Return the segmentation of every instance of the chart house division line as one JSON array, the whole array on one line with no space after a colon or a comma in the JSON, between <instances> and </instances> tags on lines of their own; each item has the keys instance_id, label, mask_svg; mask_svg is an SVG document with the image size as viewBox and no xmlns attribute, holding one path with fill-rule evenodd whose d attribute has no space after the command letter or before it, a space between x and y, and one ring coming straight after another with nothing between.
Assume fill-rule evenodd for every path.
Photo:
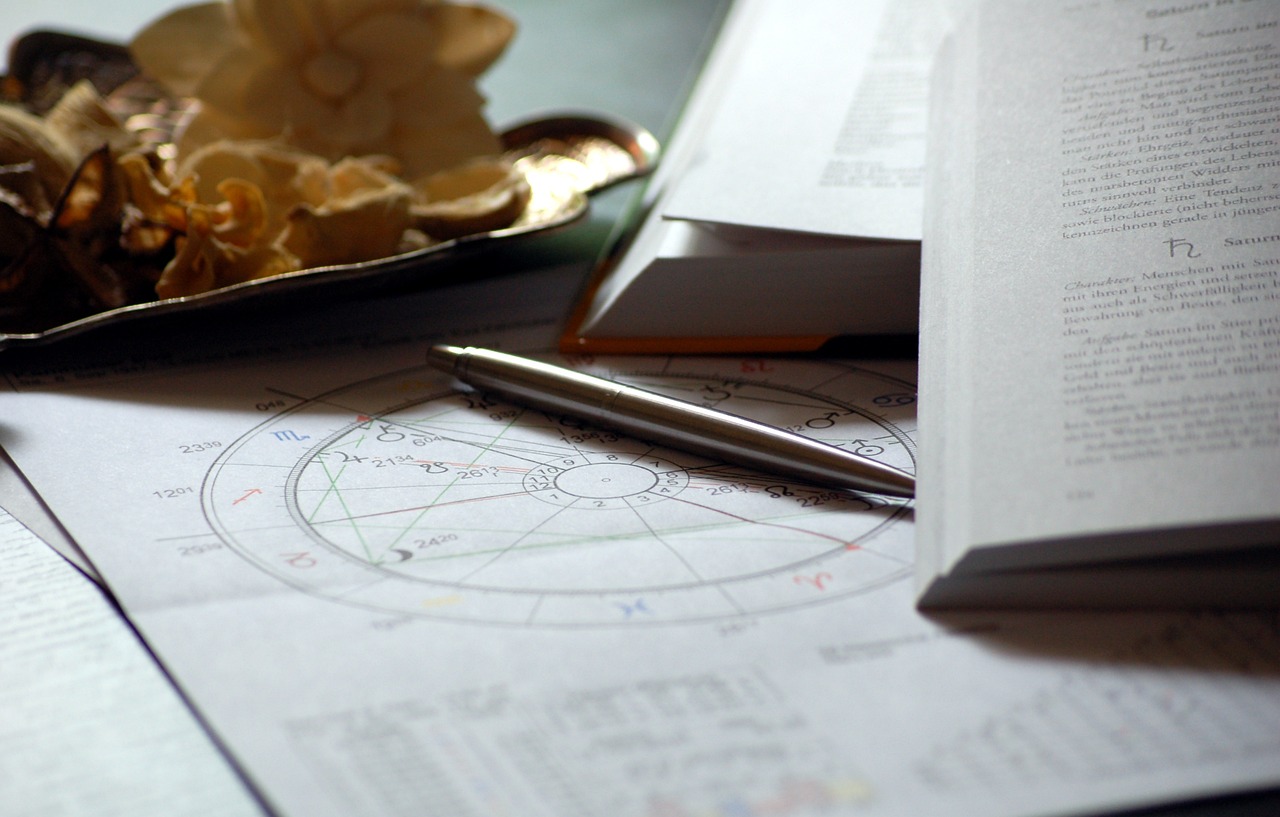
<instances>
[{"instance_id":1,"label":"chart house division line","mask_svg":"<svg viewBox=\"0 0 1280 817\"><path fill-rule=\"evenodd\" d=\"M547 626L627 626L708 620L779 611L873 590L912 575L911 537L880 535L912 517L912 503L799 483L667 448L476 392L457 390L449 380L425 365L368 378L287 407L227 446L205 477L201 501L209 524L223 542L261 568L306 593L385 612L496 624ZM769 362L706 358L618 358L579 362L585 371L785 427L913 473L914 384L849 364L793 361L773 372Z\"/></svg>"}]
</instances>

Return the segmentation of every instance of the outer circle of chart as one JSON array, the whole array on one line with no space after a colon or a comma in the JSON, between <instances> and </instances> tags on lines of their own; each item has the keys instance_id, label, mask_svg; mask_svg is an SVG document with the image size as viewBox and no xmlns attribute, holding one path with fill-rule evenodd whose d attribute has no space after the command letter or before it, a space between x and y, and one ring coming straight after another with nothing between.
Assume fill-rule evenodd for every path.
<instances>
[{"instance_id":1,"label":"outer circle of chart","mask_svg":"<svg viewBox=\"0 0 1280 817\"><path fill-rule=\"evenodd\" d=\"M451 391L445 380L424 367L387 374L335 389L278 413L226 448L205 479L203 499L208 521L227 546L300 591L376 610L470 622L541 626L612 626L712 620L785 610L873 590L911 573L910 503L808 486L672 450L482 395ZM913 386L907 381L847 365L810 361L753 377L725 373L722 359L629 359L595 364L608 377L761 419L913 471Z\"/></svg>"}]
</instances>

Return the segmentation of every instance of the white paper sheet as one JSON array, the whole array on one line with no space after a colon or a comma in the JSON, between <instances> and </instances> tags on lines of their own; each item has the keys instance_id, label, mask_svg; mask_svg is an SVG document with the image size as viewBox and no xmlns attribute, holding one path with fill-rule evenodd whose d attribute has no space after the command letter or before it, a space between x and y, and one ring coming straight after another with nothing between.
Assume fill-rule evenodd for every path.
<instances>
[{"instance_id":1,"label":"white paper sheet","mask_svg":"<svg viewBox=\"0 0 1280 817\"><path fill-rule=\"evenodd\" d=\"M248 817L262 812L120 615L94 584L65 562L6 510L0 507L0 726L0 813L25 817L181 817Z\"/></svg>"},{"instance_id":2,"label":"white paper sheet","mask_svg":"<svg viewBox=\"0 0 1280 817\"><path fill-rule=\"evenodd\" d=\"M1280 628L1273 616L1018 616L924 619L913 610L911 509L819 491L628 441L499 402L457 395L422 363L432 338L529 350L551 342L577 276L532 276L308 316L269 327L269 337L238 327L225 345L192 346L182 366L120 350L127 360L8 362L2 441L116 590L133 620L268 801L284 815L820 815L1041 815L1075 813L1280 782ZM746 412L909 466L913 449L911 367L729 358L595 360L623 376ZM254 362L255 343L274 351Z\"/></svg>"},{"instance_id":3,"label":"white paper sheet","mask_svg":"<svg viewBox=\"0 0 1280 817\"><path fill-rule=\"evenodd\" d=\"M96 582L100 582L100 578L87 558L51 515L40 499L4 452L0 449L0 497L7 512L48 546L59 553L86 576Z\"/></svg>"}]
</instances>

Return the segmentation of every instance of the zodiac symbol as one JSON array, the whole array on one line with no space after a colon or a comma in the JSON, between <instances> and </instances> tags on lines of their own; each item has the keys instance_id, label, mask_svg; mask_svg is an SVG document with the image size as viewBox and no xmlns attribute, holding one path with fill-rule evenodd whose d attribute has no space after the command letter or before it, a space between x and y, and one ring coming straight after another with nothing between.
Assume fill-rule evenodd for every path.
<instances>
[{"instance_id":1,"label":"zodiac symbol","mask_svg":"<svg viewBox=\"0 0 1280 817\"><path fill-rule=\"evenodd\" d=\"M820 591L824 591L828 582L833 581L834 577L829 572L820 572L812 576L804 575L797 575L793 577L793 582L798 585L808 584Z\"/></svg>"}]
</instances>

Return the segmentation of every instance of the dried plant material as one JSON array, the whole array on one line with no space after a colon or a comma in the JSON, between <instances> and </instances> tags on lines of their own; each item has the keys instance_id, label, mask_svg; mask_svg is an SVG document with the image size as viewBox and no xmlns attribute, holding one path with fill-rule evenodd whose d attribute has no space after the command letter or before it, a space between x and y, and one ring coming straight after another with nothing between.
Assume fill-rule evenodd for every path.
<instances>
[{"instance_id":1,"label":"dried plant material","mask_svg":"<svg viewBox=\"0 0 1280 817\"><path fill-rule=\"evenodd\" d=\"M120 193L111 163L110 149L104 146L88 155L76 171L63 193L52 224L61 231L71 234L95 233L115 227L118 223L119 209L122 203Z\"/></svg>"},{"instance_id":2,"label":"dried plant material","mask_svg":"<svg viewBox=\"0 0 1280 817\"><path fill-rule=\"evenodd\" d=\"M42 231L40 223L28 213L8 201L0 199L0 304L3 304L3 298L17 292L27 284L27 274L26 257Z\"/></svg>"},{"instance_id":3,"label":"dried plant material","mask_svg":"<svg viewBox=\"0 0 1280 817\"><path fill-rule=\"evenodd\" d=\"M258 186L240 179L223 179L216 189L224 200L212 209L213 234L221 241L242 248L250 248L262 243L266 225L266 205L264 195Z\"/></svg>"},{"instance_id":4,"label":"dried plant material","mask_svg":"<svg viewBox=\"0 0 1280 817\"><path fill-rule=\"evenodd\" d=\"M220 223L217 212L210 208L194 208L189 213L186 233L176 240L176 254L165 268L155 286L156 294L163 299L192 296L255 279L275 276L299 268L300 261L281 247L273 245L257 245L241 246L223 239L219 234Z\"/></svg>"},{"instance_id":5,"label":"dried plant material","mask_svg":"<svg viewBox=\"0 0 1280 817\"><path fill-rule=\"evenodd\" d=\"M197 151L178 165L174 180L142 156L125 157L120 166L135 217L126 219L122 243L137 253L154 251L174 242L176 253L155 289L161 298L185 297L234 283L300 269L370 261L433 244L441 237L504 226L519 216L528 197L528 185L511 164L494 160L469 164L460 170L429 177L415 189L395 175L399 163L387 156L347 157L331 166L321 158L275 142L221 140ZM463 197L452 210L450 197Z\"/></svg>"},{"instance_id":6,"label":"dried plant material","mask_svg":"<svg viewBox=\"0 0 1280 817\"><path fill-rule=\"evenodd\" d=\"M64 270L41 226L37 221L4 201L0 201L0 319L7 331L18 332L38 329L48 322L57 321L74 312L69 306Z\"/></svg>"},{"instance_id":7,"label":"dried plant material","mask_svg":"<svg viewBox=\"0 0 1280 817\"><path fill-rule=\"evenodd\" d=\"M328 174L328 196L333 199L345 199L366 191L397 187L408 189L407 185L397 176L399 166L392 158L384 156L369 156L365 157L347 157L334 164Z\"/></svg>"},{"instance_id":8,"label":"dried plant material","mask_svg":"<svg viewBox=\"0 0 1280 817\"><path fill-rule=\"evenodd\" d=\"M114 168L110 149L104 146L89 155L77 168L55 207L48 233L57 244L64 262L91 294L93 302L104 308L113 308L125 305L130 301L129 282L110 264L108 259L117 242L123 198Z\"/></svg>"},{"instance_id":9,"label":"dried plant material","mask_svg":"<svg viewBox=\"0 0 1280 817\"><path fill-rule=\"evenodd\" d=\"M47 218L52 209L53 203L46 192L44 184L32 160L13 164L0 165L0 200L18 212L28 217L38 218L42 217Z\"/></svg>"},{"instance_id":10,"label":"dried plant material","mask_svg":"<svg viewBox=\"0 0 1280 817\"><path fill-rule=\"evenodd\" d=\"M280 138L334 162L348 155L387 154L397 157L410 177L451 167L475 157L497 153L501 146L482 115L483 98L475 88L475 78L501 54L514 32L514 24L495 10L426 0L322 0L304 4L291 0L234 0L182 8L154 22L137 35L130 47L140 67L179 95L196 97L201 104L180 145L186 150L219 136L237 139Z\"/></svg>"},{"instance_id":11,"label":"dried plant material","mask_svg":"<svg viewBox=\"0 0 1280 817\"><path fill-rule=\"evenodd\" d=\"M159 162L155 162L147 156L134 153L120 158L118 165L121 182L126 192L121 225L121 245L132 256L153 256L170 249L174 237L186 229L188 209L197 201L194 186L189 179L180 185L171 185Z\"/></svg>"},{"instance_id":12,"label":"dried plant material","mask_svg":"<svg viewBox=\"0 0 1280 817\"><path fill-rule=\"evenodd\" d=\"M186 234L177 239L175 256L164 269L155 287L158 296L163 299L183 297L202 293L214 289L216 277L215 270L218 260L218 249L213 238L209 215L202 211L195 211L189 220Z\"/></svg>"},{"instance_id":13,"label":"dried plant material","mask_svg":"<svg viewBox=\"0 0 1280 817\"><path fill-rule=\"evenodd\" d=\"M88 80L81 80L66 92L44 118L45 128L60 137L80 155L87 155L104 145L108 145L116 156L141 147L137 135L125 129L123 125L108 109L104 101Z\"/></svg>"},{"instance_id":14,"label":"dried plant material","mask_svg":"<svg viewBox=\"0 0 1280 817\"><path fill-rule=\"evenodd\" d=\"M244 141L219 140L200 149L183 159L178 165L174 175L177 179L192 179L196 200L206 202L218 201L220 194L217 187L226 179L239 179L257 186L263 194L267 219L266 232L277 233L284 229L288 212L300 204L321 205L329 198L329 164L322 158L273 141L250 140Z\"/></svg>"},{"instance_id":15,"label":"dried plant material","mask_svg":"<svg viewBox=\"0 0 1280 817\"><path fill-rule=\"evenodd\" d=\"M318 208L308 205L299 205L289 215L289 224L279 244L298 257L305 267L354 263L364 260L391 256L399 250L404 233L411 226L410 215L411 194L406 187L392 187L387 189L366 191Z\"/></svg>"},{"instance_id":16,"label":"dried plant material","mask_svg":"<svg viewBox=\"0 0 1280 817\"><path fill-rule=\"evenodd\" d=\"M509 162L497 160L469 163L455 170L444 171L425 178L414 186L422 201L412 207L414 225L429 236L443 240L500 229L513 223L524 211L532 193L524 174Z\"/></svg>"},{"instance_id":17,"label":"dried plant material","mask_svg":"<svg viewBox=\"0 0 1280 817\"><path fill-rule=\"evenodd\" d=\"M0 299L0 319L4 319L6 331L21 331L53 321L64 321L136 301L150 282L121 253L119 238L123 194L110 149L105 146L92 153L74 169L50 212L37 214L0 199Z\"/></svg>"},{"instance_id":18,"label":"dried plant material","mask_svg":"<svg viewBox=\"0 0 1280 817\"><path fill-rule=\"evenodd\" d=\"M56 199L69 180L80 160L79 152L59 134L49 129L43 119L12 105L0 105L0 165L21 165L30 162L43 195L50 202Z\"/></svg>"},{"instance_id":19,"label":"dried plant material","mask_svg":"<svg viewBox=\"0 0 1280 817\"><path fill-rule=\"evenodd\" d=\"M129 205L135 214L125 222L123 245L138 253L159 251L173 241L175 254L163 270L155 288L159 298L187 297L225 286L298 269L301 261L273 242L286 222L283 215L272 222L268 200L259 184L242 178L226 177L212 185L200 184L194 174L167 183L147 158L133 154L121 162L121 174L130 193ZM266 151L270 158L259 162L264 153L244 147L207 153L195 166L201 168L235 169L291 192L300 169L310 157ZM297 204L297 195L277 193L276 198Z\"/></svg>"}]
</instances>

